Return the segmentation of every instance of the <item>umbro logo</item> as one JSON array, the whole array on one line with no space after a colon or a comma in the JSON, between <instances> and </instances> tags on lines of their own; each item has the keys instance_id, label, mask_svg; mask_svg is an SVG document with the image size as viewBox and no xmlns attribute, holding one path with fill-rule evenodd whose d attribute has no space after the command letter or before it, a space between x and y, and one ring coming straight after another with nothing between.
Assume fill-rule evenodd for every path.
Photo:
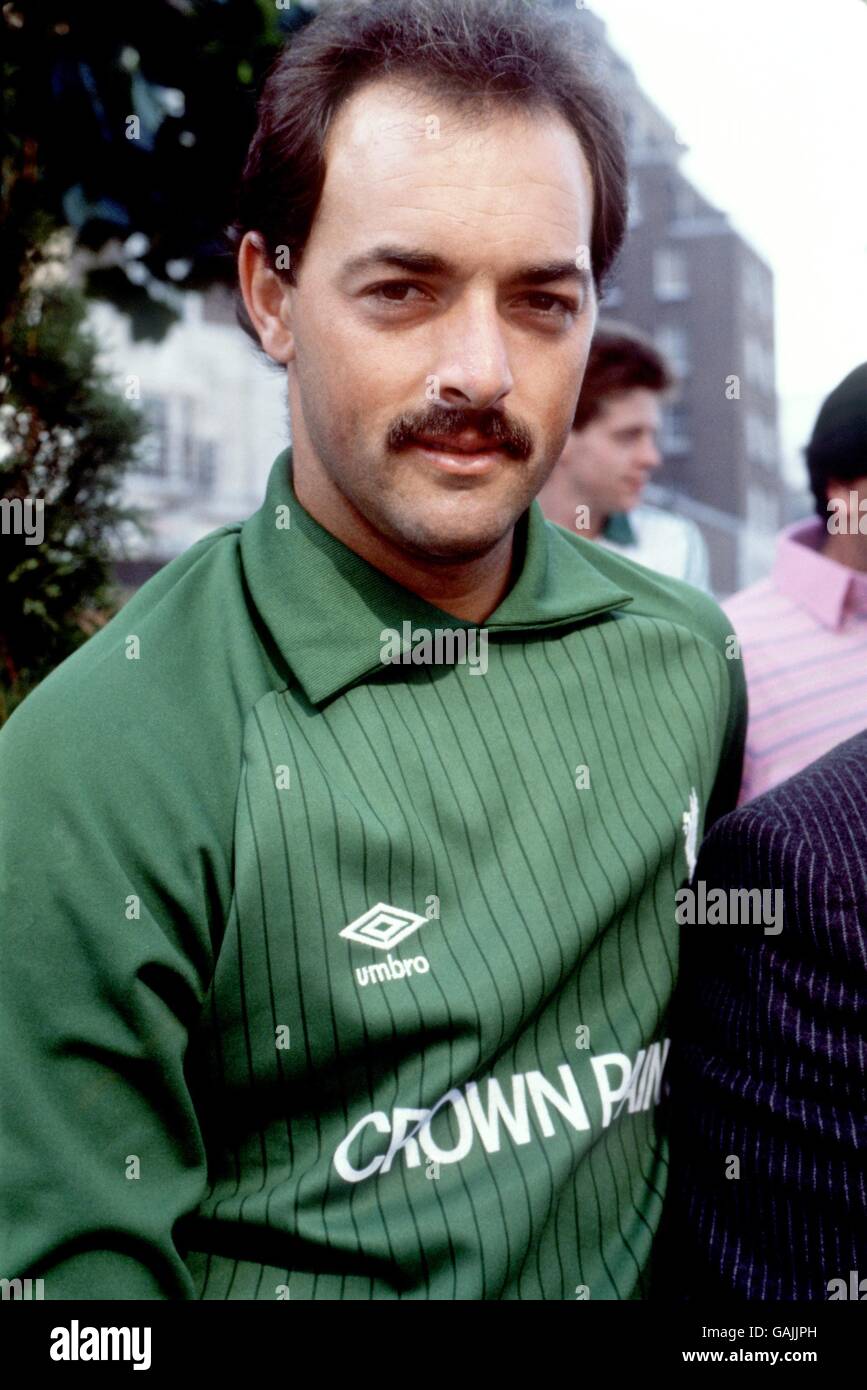
<instances>
[{"instance_id":1,"label":"umbro logo","mask_svg":"<svg viewBox=\"0 0 867 1390\"><path fill-rule=\"evenodd\" d=\"M429 972L430 964L425 956L398 958L391 955L391 949L410 936L430 919L424 916L380 902L342 929L339 935L350 940L388 952L387 960L356 968L355 975L361 986L398 979L404 979L413 974L421 975Z\"/></svg>"},{"instance_id":2,"label":"umbro logo","mask_svg":"<svg viewBox=\"0 0 867 1390\"><path fill-rule=\"evenodd\" d=\"M380 902L342 929L339 935L357 942L384 950L390 950L416 931L429 920L424 916Z\"/></svg>"}]
</instances>

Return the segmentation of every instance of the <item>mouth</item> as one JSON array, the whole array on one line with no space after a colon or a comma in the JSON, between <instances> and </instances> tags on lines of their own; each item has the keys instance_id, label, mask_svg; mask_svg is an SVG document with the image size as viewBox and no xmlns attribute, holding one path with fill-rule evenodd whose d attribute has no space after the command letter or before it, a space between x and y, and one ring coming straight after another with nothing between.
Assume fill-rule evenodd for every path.
<instances>
[{"instance_id":1,"label":"mouth","mask_svg":"<svg viewBox=\"0 0 867 1390\"><path fill-rule=\"evenodd\" d=\"M442 470L456 475L477 476L490 472L500 465L508 455L501 442L485 438L473 431L467 431L444 440L419 437L413 443L413 447L423 454L428 462Z\"/></svg>"}]
</instances>

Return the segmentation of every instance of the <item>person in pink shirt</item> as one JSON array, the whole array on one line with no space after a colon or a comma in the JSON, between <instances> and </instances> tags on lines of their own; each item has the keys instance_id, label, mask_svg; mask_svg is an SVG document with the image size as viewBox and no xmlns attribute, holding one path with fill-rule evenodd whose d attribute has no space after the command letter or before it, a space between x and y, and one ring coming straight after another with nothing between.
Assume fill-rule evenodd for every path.
<instances>
[{"instance_id":1,"label":"person in pink shirt","mask_svg":"<svg viewBox=\"0 0 867 1390\"><path fill-rule=\"evenodd\" d=\"M830 394L820 410L806 454L817 515L781 531L771 574L722 603L739 640L748 689L749 717L743 775L738 805L750 800L794 774L838 744L867 727L867 365L856 367Z\"/></svg>"}]
</instances>

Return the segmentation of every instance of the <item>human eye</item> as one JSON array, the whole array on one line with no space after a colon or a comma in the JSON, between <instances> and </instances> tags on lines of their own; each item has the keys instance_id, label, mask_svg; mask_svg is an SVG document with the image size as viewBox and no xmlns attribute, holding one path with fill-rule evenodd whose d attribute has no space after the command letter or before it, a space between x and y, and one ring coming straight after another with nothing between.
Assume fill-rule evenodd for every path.
<instances>
[{"instance_id":1,"label":"human eye","mask_svg":"<svg viewBox=\"0 0 867 1390\"><path fill-rule=\"evenodd\" d=\"M374 303L399 306L416 304L423 301L427 292L413 282L392 280L372 285L365 293Z\"/></svg>"},{"instance_id":2,"label":"human eye","mask_svg":"<svg viewBox=\"0 0 867 1390\"><path fill-rule=\"evenodd\" d=\"M532 291L523 297L527 307L534 316L554 322L565 322L578 312L578 307L573 300L547 292L539 291Z\"/></svg>"}]
</instances>

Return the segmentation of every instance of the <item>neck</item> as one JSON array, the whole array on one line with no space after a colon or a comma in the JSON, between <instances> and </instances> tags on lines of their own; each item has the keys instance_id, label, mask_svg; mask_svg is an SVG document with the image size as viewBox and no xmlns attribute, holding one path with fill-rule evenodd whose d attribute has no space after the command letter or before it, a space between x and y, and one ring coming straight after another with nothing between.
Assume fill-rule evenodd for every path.
<instances>
[{"instance_id":1,"label":"neck","mask_svg":"<svg viewBox=\"0 0 867 1390\"><path fill-rule=\"evenodd\" d=\"M597 539L602 533L608 519L606 515L601 514L598 508L594 508L590 503L584 503L587 507L588 524L580 530L580 534L589 539ZM573 507L572 523L574 528L575 512Z\"/></svg>"},{"instance_id":2,"label":"neck","mask_svg":"<svg viewBox=\"0 0 867 1390\"><path fill-rule=\"evenodd\" d=\"M585 538L595 539L602 533L607 517L589 498L581 494L563 475L563 471L555 467L554 471L538 495L538 500L547 518L572 532L576 532ZM578 507L586 507L587 525L575 527Z\"/></svg>"},{"instance_id":3,"label":"neck","mask_svg":"<svg viewBox=\"0 0 867 1390\"><path fill-rule=\"evenodd\" d=\"M846 566L851 569L863 573L867 572L867 535L842 533L827 535L821 551L828 558Z\"/></svg>"},{"instance_id":4,"label":"neck","mask_svg":"<svg viewBox=\"0 0 867 1390\"><path fill-rule=\"evenodd\" d=\"M512 575L514 527L489 551L482 555L454 561L419 554L409 550L375 528L339 490L322 469L308 470L296 467L293 471L293 486L299 502L320 525L344 544L398 584L445 612L464 621L480 624L498 607L510 588Z\"/></svg>"}]
</instances>

